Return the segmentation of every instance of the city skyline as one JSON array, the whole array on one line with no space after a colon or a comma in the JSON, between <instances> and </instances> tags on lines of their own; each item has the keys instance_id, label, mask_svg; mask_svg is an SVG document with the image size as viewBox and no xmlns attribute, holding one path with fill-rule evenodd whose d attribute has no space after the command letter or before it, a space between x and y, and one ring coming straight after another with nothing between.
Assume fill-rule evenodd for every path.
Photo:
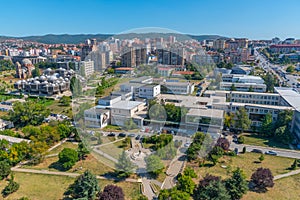
<instances>
[{"instance_id":1,"label":"city skyline","mask_svg":"<svg viewBox=\"0 0 300 200\"><path fill-rule=\"evenodd\" d=\"M177 31L184 34L201 35L218 35L228 37L246 37L252 39L269 39L276 37L283 39L290 37L297 37L300 33L300 28L295 26L300 16L297 12L300 2L293 0L289 1L289 11L283 10L280 1L275 3L269 0L263 1L235 1L237 0L224 1L200 2L191 0L182 2L166 0L162 1L141 2L133 0L129 2L115 1L91 1L83 3L65 0L61 1L42 2L33 0L24 2L18 1L7 1L1 4L4 8L0 15L0 20L2 27L1 36L24 36L54 34L116 34L137 28L150 27L161 27Z\"/></svg>"}]
</instances>

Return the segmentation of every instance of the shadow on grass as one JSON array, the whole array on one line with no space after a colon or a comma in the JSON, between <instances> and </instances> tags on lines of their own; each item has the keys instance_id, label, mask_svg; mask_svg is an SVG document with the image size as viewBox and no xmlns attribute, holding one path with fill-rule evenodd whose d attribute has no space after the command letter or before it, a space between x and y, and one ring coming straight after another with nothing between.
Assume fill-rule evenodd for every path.
<instances>
[{"instance_id":1,"label":"shadow on grass","mask_svg":"<svg viewBox=\"0 0 300 200\"><path fill-rule=\"evenodd\" d=\"M56 169L56 170L64 172L69 170L70 169L65 169L60 162L56 161L58 162L54 162L51 164L49 166L50 170L52 167L52 169Z\"/></svg>"},{"instance_id":2,"label":"shadow on grass","mask_svg":"<svg viewBox=\"0 0 300 200\"><path fill-rule=\"evenodd\" d=\"M246 137L255 139L260 140L264 140L266 141L261 141L261 144L263 144L270 147L281 148L286 149L290 149L290 147L286 144L281 143L276 141L274 138L270 137L265 137L255 134L253 134L249 135L251 134L247 135L249 134L245 135ZM259 145L259 141L258 142L257 140L256 145Z\"/></svg>"},{"instance_id":3,"label":"shadow on grass","mask_svg":"<svg viewBox=\"0 0 300 200\"><path fill-rule=\"evenodd\" d=\"M208 168L216 166L212 163L206 163L202 165L204 166L202 167L208 167Z\"/></svg>"}]
</instances>

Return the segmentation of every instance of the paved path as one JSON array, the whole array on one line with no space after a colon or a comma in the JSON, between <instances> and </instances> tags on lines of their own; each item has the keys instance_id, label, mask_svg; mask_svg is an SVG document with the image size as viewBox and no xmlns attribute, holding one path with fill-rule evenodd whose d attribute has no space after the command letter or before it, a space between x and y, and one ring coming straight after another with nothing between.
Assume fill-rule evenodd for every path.
<instances>
[{"instance_id":1,"label":"paved path","mask_svg":"<svg viewBox=\"0 0 300 200\"><path fill-rule=\"evenodd\" d=\"M296 175L300 173L300 169L296 170L295 170L287 173L274 176L274 180L276 180L290 176Z\"/></svg>"},{"instance_id":2,"label":"paved path","mask_svg":"<svg viewBox=\"0 0 300 200\"><path fill-rule=\"evenodd\" d=\"M60 172L45 170L27 169L15 167L14 166L11 170L15 172L31 173L36 174L52 175L65 176L72 177L76 177L82 174L77 173L65 172ZM101 176L96 176L97 179L115 180L119 180L118 179L108 178ZM124 181L129 182L138 182L138 180L136 179L131 179L129 178L124 180Z\"/></svg>"},{"instance_id":3,"label":"paved path","mask_svg":"<svg viewBox=\"0 0 300 200\"><path fill-rule=\"evenodd\" d=\"M155 196L155 194L152 189L150 185L151 181L151 179L149 179L145 177L146 178L142 178L142 183L144 190L142 191L143 195L144 195L150 200L152 200Z\"/></svg>"},{"instance_id":4,"label":"paved path","mask_svg":"<svg viewBox=\"0 0 300 200\"><path fill-rule=\"evenodd\" d=\"M102 151L97 148L93 148L95 147L91 148L93 149L93 151L106 158L116 163L119 161L117 159Z\"/></svg>"},{"instance_id":5,"label":"paved path","mask_svg":"<svg viewBox=\"0 0 300 200\"><path fill-rule=\"evenodd\" d=\"M66 138L64 139L58 143L47 150L47 152L49 152L61 145L66 142L69 138Z\"/></svg>"},{"instance_id":6,"label":"paved path","mask_svg":"<svg viewBox=\"0 0 300 200\"><path fill-rule=\"evenodd\" d=\"M169 166L169 167L166 172L167 175L164 181L161 186L162 189L169 189L175 186L175 179L177 175L181 172L184 167L184 165L186 161L186 157L184 152L179 151L178 155L172 160Z\"/></svg>"}]
</instances>

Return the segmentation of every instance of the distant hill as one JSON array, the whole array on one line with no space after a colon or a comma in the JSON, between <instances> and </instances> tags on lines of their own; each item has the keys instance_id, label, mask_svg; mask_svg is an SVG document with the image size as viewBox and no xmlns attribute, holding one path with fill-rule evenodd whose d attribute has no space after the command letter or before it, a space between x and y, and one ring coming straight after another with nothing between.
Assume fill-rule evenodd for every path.
<instances>
[{"instance_id":1,"label":"distant hill","mask_svg":"<svg viewBox=\"0 0 300 200\"><path fill-rule=\"evenodd\" d=\"M1 40L10 39L22 39L28 41L34 41L47 44L57 44L61 43L70 44L77 44L82 43L87 39L94 38L98 40L98 41L102 41L107 39L112 36L116 38L123 39L125 38L130 39L137 37L141 39L149 38L164 37L165 39L169 38L170 34L175 36L177 40L182 40L186 39L191 38L195 39L199 41L208 40L214 40L220 38L226 38L226 37L215 35L189 35L165 33L128 33L126 34L115 35L111 34L77 34L73 35L67 34L58 34L60 35L53 34L49 34L41 36L34 36L18 37L0 36L0 42Z\"/></svg>"}]
</instances>

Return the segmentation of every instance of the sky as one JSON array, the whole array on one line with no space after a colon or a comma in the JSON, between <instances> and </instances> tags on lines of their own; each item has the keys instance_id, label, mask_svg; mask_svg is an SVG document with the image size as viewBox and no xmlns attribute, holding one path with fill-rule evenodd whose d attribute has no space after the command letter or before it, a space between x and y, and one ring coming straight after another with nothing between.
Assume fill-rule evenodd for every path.
<instances>
[{"instance_id":1,"label":"sky","mask_svg":"<svg viewBox=\"0 0 300 200\"><path fill-rule=\"evenodd\" d=\"M0 5L1 9L0 16L0 35L11 36L21 36L55 34L79 34L83 33L88 34L105 33L116 34L127 31L131 29L147 27L158 27L170 29L182 33L187 33L195 35L214 34L229 37L246 37L252 39L270 39L276 36L282 39L289 37L300 38L300 0L147 0L54 0L0 0Z\"/></svg>"}]
</instances>

